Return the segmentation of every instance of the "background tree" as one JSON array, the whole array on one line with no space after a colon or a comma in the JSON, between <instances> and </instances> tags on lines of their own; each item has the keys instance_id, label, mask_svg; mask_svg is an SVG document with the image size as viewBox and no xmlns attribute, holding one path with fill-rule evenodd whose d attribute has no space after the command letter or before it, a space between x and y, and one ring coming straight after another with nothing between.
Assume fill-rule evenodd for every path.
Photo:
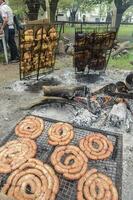
<instances>
[{"instance_id":1,"label":"background tree","mask_svg":"<svg viewBox=\"0 0 133 200\"><path fill-rule=\"evenodd\" d=\"M20 1L16 0L10 0L9 3L13 10L14 14L16 14L18 17L23 18L23 17L25 13L26 12L24 12L26 8L24 3L23 0L18 0Z\"/></svg>"},{"instance_id":2,"label":"background tree","mask_svg":"<svg viewBox=\"0 0 133 200\"><path fill-rule=\"evenodd\" d=\"M55 19L56 12L58 7L63 9L65 8L69 10L70 11L71 21L75 21L75 17L78 10L81 9L89 9L93 6L97 5L101 3L101 13L103 12L103 7L102 5L108 4L110 6L113 1L115 6L114 10L115 12L115 17L114 24L115 28L119 29L123 14L125 13L125 11L133 5L133 0L19 0L9 0L9 3L15 6L19 4L18 9L13 9L17 12L21 12L20 13L26 10L26 13L29 19L30 20L34 20L38 19L38 14L41 6L45 12L46 10L46 1L48 1L49 5L50 13L50 19L52 23Z\"/></svg>"},{"instance_id":3,"label":"background tree","mask_svg":"<svg viewBox=\"0 0 133 200\"><path fill-rule=\"evenodd\" d=\"M133 5L133 0L114 0L114 1L116 8L116 17L115 24L115 28L119 29L121 23L122 17L124 13L129 7Z\"/></svg>"},{"instance_id":4,"label":"background tree","mask_svg":"<svg viewBox=\"0 0 133 200\"><path fill-rule=\"evenodd\" d=\"M50 7L49 5L50 9L50 21L53 22L55 21L55 17L56 13L59 0L50 0L49 3Z\"/></svg>"},{"instance_id":5,"label":"background tree","mask_svg":"<svg viewBox=\"0 0 133 200\"><path fill-rule=\"evenodd\" d=\"M25 2L28 8L28 13L27 13L29 20L34 20L38 19L38 14L41 6L45 12L46 10L46 0L25 0ZM49 0L48 3L49 1L50 16L50 20L51 22L55 21L55 16L59 0Z\"/></svg>"},{"instance_id":6,"label":"background tree","mask_svg":"<svg viewBox=\"0 0 133 200\"><path fill-rule=\"evenodd\" d=\"M20 1L16 0L9 0L9 3L15 13L15 14L22 11L23 15L26 15L27 16L29 20L36 20L38 17L38 15L41 3L41 0L18 0Z\"/></svg>"},{"instance_id":7,"label":"background tree","mask_svg":"<svg viewBox=\"0 0 133 200\"><path fill-rule=\"evenodd\" d=\"M46 1L48 1L49 5L50 13L50 20L52 23L55 19L55 16L59 0L19 0L20 1L16 0L9 0L9 3L13 9L14 10L19 10L19 8L22 8L24 14L24 10L26 15L27 15L28 19L32 21L33 20L37 20L38 18L39 11L42 6L42 8L45 12L46 10Z\"/></svg>"},{"instance_id":8,"label":"background tree","mask_svg":"<svg viewBox=\"0 0 133 200\"><path fill-rule=\"evenodd\" d=\"M133 15L133 6L132 6L126 10L124 14L124 20L122 21L127 22L131 22Z\"/></svg>"},{"instance_id":9,"label":"background tree","mask_svg":"<svg viewBox=\"0 0 133 200\"><path fill-rule=\"evenodd\" d=\"M109 4L114 3L116 8L117 9L112 8L114 9L116 13L115 14L115 20L114 25L117 30L119 30L120 25L121 23L122 17L124 13L129 7L133 5L133 0L101 0L103 1L99 0L85 0L84 3L85 4L93 3L94 5L97 4L102 3L100 2L107 4Z\"/></svg>"},{"instance_id":10,"label":"background tree","mask_svg":"<svg viewBox=\"0 0 133 200\"><path fill-rule=\"evenodd\" d=\"M104 11L105 14L105 12L110 5L110 2L111 4L112 0L60 0L59 3L59 8L63 9L62 10L66 9L70 11L71 18L70 19L71 21L75 21L75 17L78 10L80 9L80 11L85 12L87 11L88 12L92 11L95 7L99 7L99 6L101 7L99 15L102 15Z\"/></svg>"},{"instance_id":11,"label":"background tree","mask_svg":"<svg viewBox=\"0 0 133 200\"><path fill-rule=\"evenodd\" d=\"M28 17L28 18L30 21L38 19L38 15L40 8L41 4L39 0L25 0L25 4L27 5L27 13L26 13Z\"/></svg>"},{"instance_id":12,"label":"background tree","mask_svg":"<svg viewBox=\"0 0 133 200\"><path fill-rule=\"evenodd\" d=\"M43 10L46 11L47 7L46 2L45 0L40 0L40 4Z\"/></svg>"},{"instance_id":13,"label":"background tree","mask_svg":"<svg viewBox=\"0 0 133 200\"><path fill-rule=\"evenodd\" d=\"M70 14L70 21L74 22L76 17L77 12L79 9L79 8L83 9L82 5L84 4L82 3L84 0L83 1L79 0L60 0L59 3L59 8L63 9L61 10L67 9L65 10L69 10Z\"/></svg>"}]
</instances>

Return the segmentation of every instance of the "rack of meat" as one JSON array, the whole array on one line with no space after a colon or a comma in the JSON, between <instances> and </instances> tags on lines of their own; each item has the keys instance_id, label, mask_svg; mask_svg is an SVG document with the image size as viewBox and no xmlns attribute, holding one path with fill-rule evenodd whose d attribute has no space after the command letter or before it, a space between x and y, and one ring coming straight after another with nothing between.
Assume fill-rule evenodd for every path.
<instances>
[{"instance_id":1,"label":"rack of meat","mask_svg":"<svg viewBox=\"0 0 133 200\"><path fill-rule=\"evenodd\" d=\"M99 32L95 31L90 33L91 32L75 30L75 40L74 51L73 64L75 68L75 72L85 72L86 68L87 70L88 74L90 70L99 71L104 70L104 72L106 68L109 60L112 49L116 36L116 32L114 31Z\"/></svg>"},{"instance_id":2,"label":"rack of meat","mask_svg":"<svg viewBox=\"0 0 133 200\"><path fill-rule=\"evenodd\" d=\"M44 74L53 71L55 62L55 53L58 42L59 36L59 34L57 30L57 26L54 24L36 24L29 24L24 27L24 29L20 31L20 40L19 38L20 44L20 59L21 57L20 64L20 79L22 79L31 76L36 75L38 79L40 74Z\"/></svg>"}]
</instances>

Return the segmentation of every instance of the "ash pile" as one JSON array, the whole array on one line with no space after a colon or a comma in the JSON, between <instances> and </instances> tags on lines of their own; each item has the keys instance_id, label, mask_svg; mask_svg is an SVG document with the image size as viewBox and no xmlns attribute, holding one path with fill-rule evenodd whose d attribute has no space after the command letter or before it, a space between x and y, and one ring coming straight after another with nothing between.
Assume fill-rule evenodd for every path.
<instances>
[{"instance_id":1,"label":"ash pile","mask_svg":"<svg viewBox=\"0 0 133 200\"><path fill-rule=\"evenodd\" d=\"M52 86L43 86L44 98L40 104L39 102L39 107L36 108L37 105L33 106L34 108L31 114L39 115L43 117L46 117L70 122L75 124L75 125L87 127L101 128L106 130L110 130L120 132L130 132L133 127L133 105L132 107L133 96L132 87L133 89L132 80L133 74L129 74L124 82L120 81L115 83L111 83L93 92L88 86L84 85L77 86L77 85L68 86L64 85Z\"/></svg>"}]
</instances>

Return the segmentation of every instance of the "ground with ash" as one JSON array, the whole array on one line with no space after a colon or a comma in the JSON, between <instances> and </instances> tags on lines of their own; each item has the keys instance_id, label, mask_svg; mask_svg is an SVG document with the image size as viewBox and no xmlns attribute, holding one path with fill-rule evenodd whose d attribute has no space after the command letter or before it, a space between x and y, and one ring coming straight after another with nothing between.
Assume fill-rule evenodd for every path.
<instances>
[{"instance_id":1,"label":"ground with ash","mask_svg":"<svg viewBox=\"0 0 133 200\"><path fill-rule=\"evenodd\" d=\"M72 122L79 125L87 126L91 126L95 128L99 128L105 130L109 130L119 134L123 134L123 196L123 200L131 200L133 195L133 189L132 191L133 183L133 123L130 121L130 129L127 129L126 125L119 127L115 127L111 126L108 122L108 115L111 108L106 108L102 111L100 116L91 113L80 104L78 102L76 105L62 104L56 103L41 105L35 107L31 109L28 108L43 97L43 93L41 89L43 85L57 85L61 84L72 85L72 84L77 85L83 84L88 86L92 92L93 91L104 86L109 83L114 83L118 81L124 81L129 71L107 70L106 73L100 75L95 73L83 76L75 76L74 70L71 66L64 68L65 64L67 67L67 60L70 58L61 58L56 65L56 69L59 65L59 68L52 73L44 77L38 81L34 80L26 81L19 81L18 72L18 66L8 66L9 68L0 66L0 71L2 68L2 72L4 75L4 67L8 70L7 75L1 76L0 97L0 107L1 111L0 120L0 135L8 135L19 120L21 120L25 115L30 114L34 114L39 115L45 117ZM10 71L14 71L14 75L13 72L10 77ZM132 101L129 101L130 105L132 104ZM60 68L61 64L64 67ZM129 110L127 115L130 115Z\"/></svg>"}]
</instances>

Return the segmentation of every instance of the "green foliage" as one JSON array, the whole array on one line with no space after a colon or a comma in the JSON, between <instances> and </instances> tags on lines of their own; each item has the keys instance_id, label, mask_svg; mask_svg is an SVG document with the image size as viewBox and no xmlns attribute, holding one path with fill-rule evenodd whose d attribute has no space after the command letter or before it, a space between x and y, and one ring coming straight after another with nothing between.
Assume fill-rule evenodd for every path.
<instances>
[{"instance_id":1,"label":"green foliage","mask_svg":"<svg viewBox=\"0 0 133 200\"><path fill-rule=\"evenodd\" d=\"M78 11L79 7L81 11L92 11L95 7L99 6L100 3L101 7L101 11L102 13L105 12L105 7L107 8L109 4L113 1L111 0L81 0L83 1L79 0L59 0L59 5L57 6L63 10L66 10L64 9L68 10L68 9L70 10L77 9Z\"/></svg>"},{"instance_id":2,"label":"green foliage","mask_svg":"<svg viewBox=\"0 0 133 200\"><path fill-rule=\"evenodd\" d=\"M25 0L18 0L20 1L16 0L9 0L9 4L13 10L13 11L15 14L21 16L19 17L23 17L25 14L26 7L24 1Z\"/></svg>"},{"instance_id":3,"label":"green foliage","mask_svg":"<svg viewBox=\"0 0 133 200\"><path fill-rule=\"evenodd\" d=\"M71 6L71 2L73 1L69 0L60 0L58 6L60 8L65 9L69 9Z\"/></svg>"},{"instance_id":4,"label":"green foliage","mask_svg":"<svg viewBox=\"0 0 133 200\"><path fill-rule=\"evenodd\" d=\"M58 7L64 10L65 9L71 9L78 8L82 5L82 1L78 0L59 0L59 2Z\"/></svg>"},{"instance_id":5,"label":"green foliage","mask_svg":"<svg viewBox=\"0 0 133 200\"><path fill-rule=\"evenodd\" d=\"M103 4L101 3L105 4L109 4L113 2L113 0L84 0L83 3L84 5L88 5L88 4L90 5Z\"/></svg>"},{"instance_id":6,"label":"green foliage","mask_svg":"<svg viewBox=\"0 0 133 200\"><path fill-rule=\"evenodd\" d=\"M133 6L132 6L128 8L124 14L125 18L128 19L131 17L132 17L133 10Z\"/></svg>"},{"instance_id":7,"label":"green foliage","mask_svg":"<svg viewBox=\"0 0 133 200\"><path fill-rule=\"evenodd\" d=\"M65 8L69 8L73 6L75 4L79 4L77 5L81 6L81 8L85 9L86 7L86 11L89 7L90 8L93 6L100 4L105 5L105 4L107 5L112 3L113 1L113 0L81 0L83 1L79 0L59 0L59 7L65 9ZM129 6L133 5L133 0L114 0L114 3L115 1L116 6L120 6L122 2L122 6L124 6L126 8L131 7Z\"/></svg>"}]
</instances>

